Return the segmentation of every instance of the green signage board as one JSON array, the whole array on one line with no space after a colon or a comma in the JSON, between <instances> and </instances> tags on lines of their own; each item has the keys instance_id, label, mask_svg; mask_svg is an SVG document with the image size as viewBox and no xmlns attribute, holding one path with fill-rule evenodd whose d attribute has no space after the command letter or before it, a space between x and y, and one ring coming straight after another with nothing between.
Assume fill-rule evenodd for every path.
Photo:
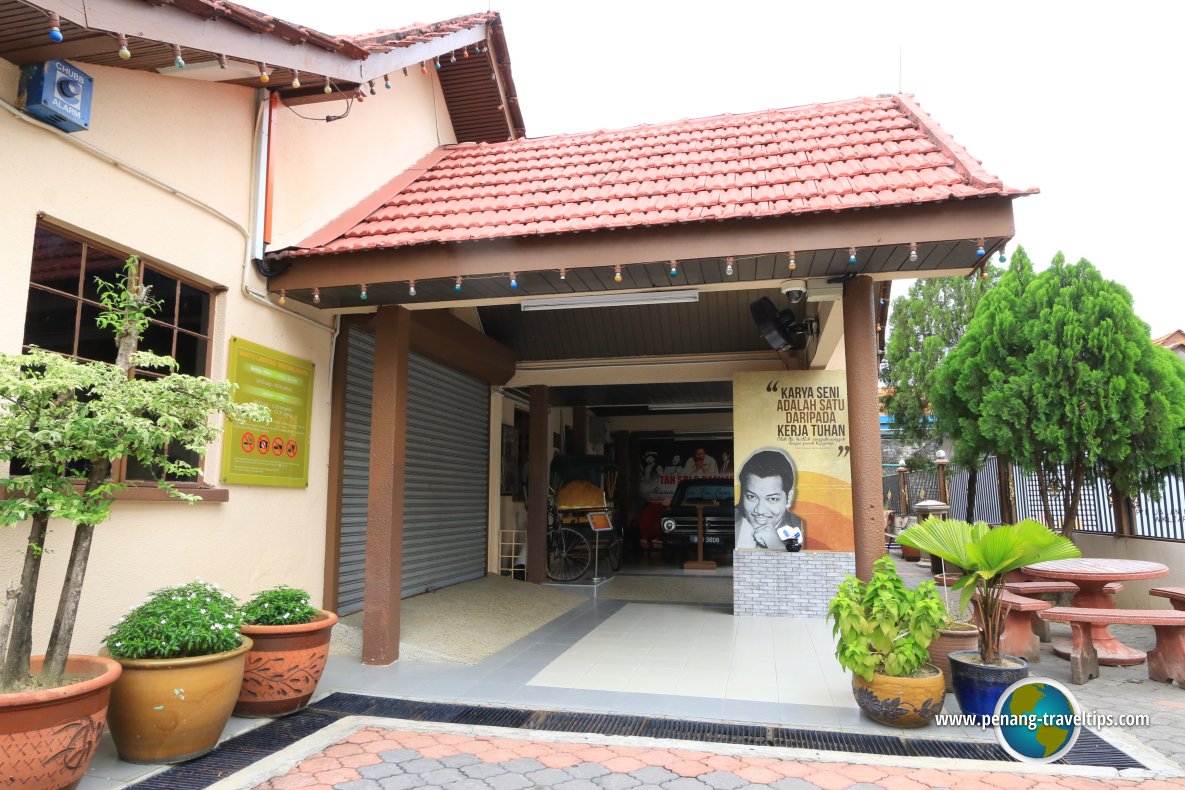
<instances>
[{"instance_id":1,"label":"green signage board","mask_svg":"<svg viewBox=\"0 0 1185 790\"><path fill-rule=\"evenodd\" d=\"M234 401L262 403L270 408L272 416L271 424L227 423L224 433L221 472L221 482L267 486L304 487L308 485L309 430L315 364L233 336L230 340L228 379L239 386Z\"/></svg>"}]
</instances>

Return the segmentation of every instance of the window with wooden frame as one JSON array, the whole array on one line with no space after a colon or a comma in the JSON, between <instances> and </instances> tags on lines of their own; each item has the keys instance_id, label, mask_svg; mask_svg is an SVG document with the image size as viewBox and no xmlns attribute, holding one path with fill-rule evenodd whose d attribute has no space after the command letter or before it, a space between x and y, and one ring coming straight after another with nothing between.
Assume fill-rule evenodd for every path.
<instances>
[{"instance_id":1,"label":"window with wooden frame","mask_svg":"<svg viewBox=\"0 0 1185 790\"><path fill-rule=\"evenodd\" d=\"M35 235L23 339L23 347L36 346L82 360L114 363L117 349L111 331L97 326L95 321L102 309L96 280L111 282L121 273L128 256L47 226L38 225ZM139 275L143 283L151 287L151 296L161 302L140 342L140 349L176 358L180 373L207 376L210 371L210 347L214 300L210 291L142 260ZM156 480L155 472L132 460L112 464L112 480L135 482ZM199 458L184 449L169 453L196 466ZM134 370L133 376L158 377L168 374L158 370Z\"/></svg>"}]
</instances>

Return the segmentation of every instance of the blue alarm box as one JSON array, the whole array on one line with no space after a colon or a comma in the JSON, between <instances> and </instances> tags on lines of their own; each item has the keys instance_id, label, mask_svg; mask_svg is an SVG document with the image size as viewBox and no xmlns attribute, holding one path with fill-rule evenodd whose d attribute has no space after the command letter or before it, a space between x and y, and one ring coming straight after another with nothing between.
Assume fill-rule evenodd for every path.
<instances>
[{"instance_id":1,"label":"blue alarm box","mask_svg":"<svg viewBox=\"0 0 1185 790\"><path fill-rule=\"evenodd\" d=\"M93 78L64 60L51 60L43 63L28 65L21 68L19 94L25 112L63 131L72 133L89 129L91 105L93 92Z\"/></svg>"}]
</instances>

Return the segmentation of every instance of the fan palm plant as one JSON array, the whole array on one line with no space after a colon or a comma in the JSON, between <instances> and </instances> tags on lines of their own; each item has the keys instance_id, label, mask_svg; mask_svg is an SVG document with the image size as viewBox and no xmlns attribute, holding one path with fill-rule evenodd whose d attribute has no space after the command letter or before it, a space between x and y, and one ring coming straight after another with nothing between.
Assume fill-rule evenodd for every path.
<instances>
[{"instance_id":1,"label":"fan palm plant","mask_svg":"<svg viewBox=\"0 0 1185 790\"><path fill-rule=\"evenodd\" d=\"M966 573L952 588L960 592L961 607L965 609L973 595L978 594L981 617L979 628L979 653L984 664L996 665L1000 663L999 646L1006 609L1000 602L1007 573L1038 562L1079 557L1081 552L1069 539L1053 532L1039 522L1028 520L991 529L983 522L973 524L963 521L950 519L944 520L932 517L905 530L896 538L900 544L927 552L964 569Z\"/></svg>"}]
</instances>

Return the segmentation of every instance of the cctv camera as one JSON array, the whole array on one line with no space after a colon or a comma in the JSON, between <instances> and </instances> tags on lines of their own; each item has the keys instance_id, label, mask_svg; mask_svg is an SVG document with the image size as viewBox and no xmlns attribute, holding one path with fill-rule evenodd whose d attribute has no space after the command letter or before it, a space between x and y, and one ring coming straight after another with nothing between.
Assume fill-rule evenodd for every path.
<instances>
[{"instance_id":1,"label":"cctv camera","mask_svg":"<svg viewBox=\"0 0 1185 790\"><path fill-rule=\"evenodd\" d=\"M787 297L791 303L796 303L802 301L807 291L807 281L800 279L791 279L781 283L780 289Z\"/></svg>"}]
</instances>

